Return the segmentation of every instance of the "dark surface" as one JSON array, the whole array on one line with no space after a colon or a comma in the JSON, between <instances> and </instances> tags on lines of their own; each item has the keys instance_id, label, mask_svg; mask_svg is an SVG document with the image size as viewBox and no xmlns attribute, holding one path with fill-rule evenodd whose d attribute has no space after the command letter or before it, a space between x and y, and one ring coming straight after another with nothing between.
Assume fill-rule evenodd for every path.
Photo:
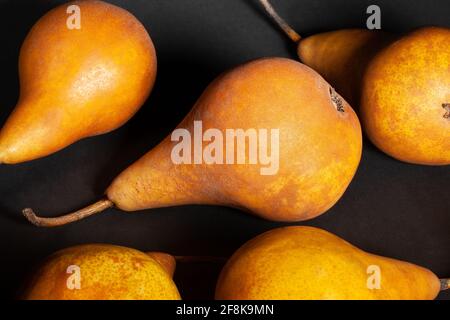
<instances>
[{"instance_id":1,"label":"dark surface","mask_svg":"<svg viewBox=\"0 0 450 320\"><path fill-rule=\"evenodd\" d=\"M81 141L50 157L20 165L0 167L0 252L1 294L7 298L13 297L26 273L32 270L35 263L56 250L82 243L109 243L132 247L146 251L154 250L170 252L176 255L207 255L227 257L248 239L282 224L265 221L230 208L198 206L158 209L129 214L114 210L66 227L51 229L39 229L27 223L21 215L21 209L30 206L47 216L57 216L98 199L113 177L165 137L186 114L208 83L226 69L255 58L266 56L279 56L295 58L295 48L269 21L254 0L179 0L175 1L137 0L131 1L110 1L132 11L147 27L156 46L159 62L157 85L148 101L134 118L116 132ZM339 203L325 214L305 224L324 228L368 251L409 261L429 268L441 277L450 276L450 168L408 165L389 158L365 141L363 157L356 177ZM382 7L383 29L391 31L405 31L424 25L450 26L450 2L446 0L409 1L273 0L280 13L300 31L307 35L317 32L349 27L365 27L367 5L375 3ZM29 29L38 18L50 8L64 1L15 1L0 1L0 17L2 105L0 119L2 124L16 103L18 92L17 59L20 45ZM216 279L221 264L180 264L175 278L184 298L212 298ZM440 299L450 299L450 293L442 293Z\"/></svg>"}]
</instances>

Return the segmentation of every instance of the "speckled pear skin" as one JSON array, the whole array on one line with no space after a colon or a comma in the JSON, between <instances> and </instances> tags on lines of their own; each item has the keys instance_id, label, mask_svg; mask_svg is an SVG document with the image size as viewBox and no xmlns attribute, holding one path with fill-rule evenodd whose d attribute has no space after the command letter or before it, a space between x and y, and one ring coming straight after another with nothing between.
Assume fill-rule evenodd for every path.
<instances>
[{"instance_id":1,"label":"speckled pear skin","mask_svg":"<svg viewBox=\"0 0 450 320\"><path fill-rule=\"evenodd\" d=\"M419 29L401 38L380 52L371 62L364 76L361 105L361 119L367 135L376 146L396 159L411 163L427 165L450 165L450 28L427 27Z\"/></svg>"},{"instance_id":2,"label":"speckled pear skin","mask_svg":"<svg viewBox=\"0 0 450 320\"><path fill-rule=\"evenodd\" d=\"M271 299L292 300L355 300L414 299L424 300L436 298L440 290L440 281L431 271L409 263L366 253L327 231L311 227L295 226L271 230L249 241L236 252L225 266L218 281L216 292L216 299L233 300L237 299L252 300L267 300ZM381 286L379 290L375 289L371 290L367 288L367 267L375 264L381 269Z\"/></svg>"},{"instance_id":3,"label":"speckled pear skin","mask_svg":"<svg viewBox=\"0 0 450 320\"><path fill-rule=\"evenodd\" d=\"M388 34L383 32L358 29L340 30L318 34L301 40L298 46L298 53L301 61L316 70L340 92L357 110L365 132L371 141L380 149L392 157L405 162L426 165L450 165L450 53L448 49L450 41L450 29L442 27L424 27L402 36Z\"/></svg>"},{"instance_id":4,"label":"speckled pear skin","mask_svg":"<svg viewBox=\"0 0 450 320\"><path fill-rule=\"evenodd\" d=\"M297 52L301 61L315 70L334 86L339 93L358 111L361 94L361 85L364 73L371 59L382 49L394 40L395 36L382 31L373 31L365 29L344 29L340 30L321 33L302 39L298 44Z\"/></svg>"},{"instance_id":5,"label":"speckled pear skin","mask_svg":"<svg viewBox=\"0 0 450 320\"><path fill-rule=\"evenodd\" d=\"M106 195L117 207L125 211L132 211L158 207L192 204L224 205L243 209L266 219L280 221L297 221L310 219L324 213L340 199L357 171L362 151L362 139L360 123L352 108L332 90L329 84L312 69L294 60L282 58L262 58L239 66L221 75L206 89L193 108L178 128L185 128L192 133L194 120L202 120L204 132L211 127L223 132L227 129L279 129L279 171L273 175L260 175L261 165L173 164L171 157L171 152L176 143L171 141L170 136L119 175L107 190ZM338 111L332 96L339 100L343 111Z\"/></svg>"},{"instance_id":6,"label":"speckled pear skin","mask_svg":"<svg viewBox=\"0 0 450 320\"><path fill-rule=\"evenodd\" d=\"M33 278L28 285L22 298L26 300L180 300L180 295L171 277L172 269L166 271L165 266L157 260L170 261L168 257L160 253L151 253L147 254L133 249L118 246L101 244L88 244L64 249L50 256L33 274ZM71 274L67 274L67 268L72 265L80 266L81 282L81 289L68 290L67 281Z\"/></svg>"},{"instance_id":7,"label":"speckled pear skin","mask_svg":"<svg viewBox=\"0 0 450 320\"><path fill-rule=\"evenodd\" d=\"M131 13L119 7L100 1L87 0L66 3L50 11L35 24L27 36L21 49L19 61L20 95L18 103L0 132L0 163L10 164L24 162L49 155L83 138L108 132L119 127L132 117L144 103L154 84L157 66L155 50L152 41L144 27ZM70 5L79 5L81 16L81 29L70 30L67 26L67 20L70 15L65 12Z\"/></svg>"}]
</instances>

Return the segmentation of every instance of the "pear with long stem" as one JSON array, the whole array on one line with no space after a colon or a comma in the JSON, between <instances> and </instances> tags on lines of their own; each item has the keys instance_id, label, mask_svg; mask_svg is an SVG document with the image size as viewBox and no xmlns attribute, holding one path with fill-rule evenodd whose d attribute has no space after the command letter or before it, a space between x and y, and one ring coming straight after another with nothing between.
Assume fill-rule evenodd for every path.
<instances>
[{"instance_id":1,"label":"pear with long stem","mask_svg":"<svg viewBox=\"0 0 450 320\"><path fill-rule=\"evenodd\" d=\"M450 41L450 29L443 27L424 27L403 35L394 35L379 31L372 31L364 29L345 29L318 34L303 38L279 16L268 0L258 0L268 13L293 42L297 43L297 50L300 60L320 73L328 81L358 110L363 127L367 135L374 144L387 154L399 160L411 163L429 165L450 165L450 52L448 48Z\"/></svg>"},{"instance_id":2,"label":"pear with long stem","mask_svg":"<svg viewBox=\"0 0 450 320\"><path fill-rule=\"evenodd\" d=\"M310 219L327 211L340 199L356 172L362 152L362 136L359 121L353 110L339 94L335 92L323 78L310 68L296 61L282 58L264 58L247 63L220 75L204 92L191 111L174 132L183 132L188 138L180 138L172 134L118 176L108 188L102 200L81 210L61 217L49 218L39 217L30 208L23 211L30 222L38 226L60 226L103 211L113 206L125 211L133 211L153 208L193 204L223 205L242 209L266 219L278 221L298 221ZM187 145L181 153L189 159L182 162L175 161L173 155L179 155L179 145ZM198 135L195 123L203 124ZM205 139L205 135L219 132L216 136ZM204 146L197 154L196 145ZM243 136L237 137L238 129ZM250 156L257 160L251 163Z\"/></svg>"}]
</instances>

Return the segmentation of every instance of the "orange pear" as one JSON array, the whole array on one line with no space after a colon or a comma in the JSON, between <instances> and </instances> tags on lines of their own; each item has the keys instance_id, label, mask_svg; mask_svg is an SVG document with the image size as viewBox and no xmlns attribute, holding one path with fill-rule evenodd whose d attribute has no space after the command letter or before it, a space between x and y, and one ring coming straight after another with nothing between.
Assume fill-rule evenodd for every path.
<instances>
[{"instance_id":1,"label":"orange pear","mask_svg":"<svg viewBox=\"0 0 450 320\"><path fill-rule=\"evenodd\" d=\"M450 29L442 27L424 27L403 36L361 29L340 30L318 34L302 39L275 11L268 0L259 0L267 11L294 42L298 43L298 54L301 61L316 70L340 92L358 110L365 133L376 146L389 155L404 162L427 165L450 165L450 52L448 48L450 41Z\"/></svg>"},{"instance_id":2,"label":"orange pear","mask_svg":"<svg viewBox=\"0 0 450 320\"><path fill-rule=\"evenodd\" d=\"M72 247L57 252L48 258L33 274L32 279L27 286L22 297L27 300L179 300L180 296L172 277L175 266L175 259L170 255L156 252L146 253L124 247L102 244L91 244Z\"/></svg>"},{"instance_id":3,"label":"orange pear","mask_svg":"<svg viewBox=\"0 0 450 320\"><path fill-rule=\"evenodd\" d=\"M57 226L81 219L113 206L126 211L190 204L224 205L243 209L266 219L280 221L297 221L310 219L323 213L333 206L343 194L355 174L361 157L362 139L359 121L353 110L329 85L323 78L310 68L293 60L282 58L266 58L247 63L221 75L204 92L191 111L174 132L181 130L194 138L194 149L185 152L189 158L194 155L191 163L177 163L172 157L180 142L171 135L118 176L107 189L105 198L91 206L60 218L42 218L35 215L31 209L25 209L24 214L33 223L39 226ZM205 135L198 140L196 125L200 121ZM195 151L197 144L205 144L199 155ZM237 162L243 154L245 161ZM252 157L258 162L250 163ZM274 161L267 162L266 156ZM238 130L242 133L239 139Z\"/></svg>"},{"instance_id":4,"label":"orange pear","mask_svg":"<svg viewBox=\"0 0 450 320\"><path fill-rule=\"evenodd\" d=\"M129 12L116 6L100 1L85 0L66 3L52 10L42 17L33 27L26 38L21 49L19 61L20 95L17 105L0 132L0 163L13 164L40 158L51 154L83 138L108 132L119 127L132 117L143 104L152 89L156 74L156 56L153 44L143 25Z\"/></svg>"},{"instance_id":5,"label":"orange pear","mask_svg":"<svg viewBox=\"0 0 450 320\"><path fill-rule=\"evenodd\" d=\"M409 263L366 253L327 231L311 227L295 226L271 230L251 240L235 252L222 271L216 289L216 298L227 300L267 300L271 299L290 300L407 300L417 299L423 300L436 298L440 290L449 289L450 279L439 280L431 271Z\"/></svg>"}]
</instances>

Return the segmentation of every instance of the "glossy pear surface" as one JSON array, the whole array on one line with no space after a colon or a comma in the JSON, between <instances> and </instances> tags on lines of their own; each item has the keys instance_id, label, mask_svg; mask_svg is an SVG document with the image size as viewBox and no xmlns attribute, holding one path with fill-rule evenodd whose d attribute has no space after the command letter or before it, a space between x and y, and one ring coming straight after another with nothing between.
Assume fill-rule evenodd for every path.
<instances>
[{"instance_id":1,"label":"glossy pear surface","mask_svg":"<svg viewBox=\"0 0 450 320\"><path fill-rule=\"evenodd\" d=\"M204 130L214 128L223 132L227 129L279 129L279 171L274 175L260 175L260 165L240 164L173 164L170 153L177 142L172 142L170 136L117 177L107 191L107 196L118 208L128 211L167 206L191 204L225 205L244 209L269 220L292 221L310 219L325 212L338 201L354 176L360 160L362 144L361 130L358 119L351 107L331 89L328 83L312 69L296 61L282 58L266 58L247 63L221 75L205 91L179 127L188 129L192 134L194 120L202 120Z\"/></svg>"},{"instance_id":2,"label":"glossy pear surface","mask_svg":"<svg viewBox=\"0 0 450 320\"><path fill-rule=\"evenodd\" d=\"M317 300L330 299L334 300L361 299L365 300L400 299L433 299L438 295L440 288L440 281L431 271L409 263L366 253L327 231L310 227L295 226L271 230L249 241L234 254L222 271L216 289L216 299L266 300L270 299L293 300ZM380 285L378 290L369 277L374 274L368 273L374 266L380 269Z\"/></svg>"},{"instance_id":3,"label":"glossy pear surface","mask_svg":"<svg viewBox=\"0 0 450 320\"><path fill-rule=\"evenodd\" d=\"M33 272L33 277L25 291L22 299L33 300L179 300L180 296L171 276L171 269L166 271L164 261L171 260L160 253L151 253L147 254L133 249L110 245L94 244L73 247L59 251L48 258L39 269ZM78 275L74 271L68 272L69 266L75 266L79 268L79 288L69 288L68 285L77 283L75 279Z\"/></svg>"},{"instance_id":4,"label":"glossy pear surface","mask_svg":"<svg viewBox=\"0 0 450 320\"><path fill-rule=\"evenodd\" d=\"M17 105L0 132L0 163L18 163L43 157L53 153L83 138L108 132L122 125L135 114L147 98L153 86L156 74L156 56L153 44L145 28L132 14L116 6L100 1L88 0L64 4L50 11L35 24L27 36L20 51L19 67L20 85L20 96ZM71 15L67 13L67 8L73 5L80 7L80 29L69 29L67 22Z\"/></svg>"}]
</instances>

